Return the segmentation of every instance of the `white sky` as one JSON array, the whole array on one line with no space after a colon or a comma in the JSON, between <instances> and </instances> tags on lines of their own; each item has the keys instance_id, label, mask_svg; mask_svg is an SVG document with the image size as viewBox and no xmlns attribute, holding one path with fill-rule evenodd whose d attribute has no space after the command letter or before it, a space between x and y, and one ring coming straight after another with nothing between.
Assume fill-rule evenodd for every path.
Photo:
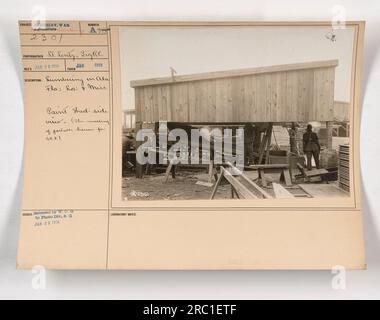
<instances>
[{"instance_id":1,"label":"white sky","mask_svg":"<svg viewBox=\"0 0 380 320\"><path fill-rule=\"evenodd\" d=\"M349 102L350 98L352 57L354 37L354 28L349 28L335 31L337 41L333 43L324 36L330 32L332 28L322 27L240 27L133 27L129 26L120 28L120 47L122 90L122 109L134 109L134 89L130 87L130 80L170 76L170 67L174 68L179 75L233 69L246 68L322 60L339 59L339 65L336 69L335 88L335 100Z\"/></svg>"}]
</instances>

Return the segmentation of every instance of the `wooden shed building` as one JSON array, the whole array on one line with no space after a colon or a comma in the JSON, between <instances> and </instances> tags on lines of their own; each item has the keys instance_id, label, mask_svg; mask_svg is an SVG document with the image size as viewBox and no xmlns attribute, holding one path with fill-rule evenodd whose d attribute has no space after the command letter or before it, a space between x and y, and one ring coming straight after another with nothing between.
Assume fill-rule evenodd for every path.
<instances>
[{"instance_id":1,"label":"wooden shed building","mask_svg":"<svg viewBox=\"0 0 380 320\"><path fill-rule=\"evenodd\" d=\"M202 73L131 81L130 85L135 89L135 108L136 130L142 128L153 127L160 121L188 124L238 124L267 122L274 123L321 121L329 122L334 121L334 91L335 69L338 64L338 60L329 60L292 64Z\"/></svg>"},{"instance_id":2,"label":"wooden shed building","mask_svg":"<svg viewBox=\"0 0 380 320\"><path fill-rule=\"evenodd\" d=\"M335 68L338 64L338 60L332 60L254 68L223 71L159 78L131 81L131 85L135 90L136 124L151 123L162 121L188 123L243 123L247 122L332 121L334 117L334 90Z\"/></svg>"}]
</instances>

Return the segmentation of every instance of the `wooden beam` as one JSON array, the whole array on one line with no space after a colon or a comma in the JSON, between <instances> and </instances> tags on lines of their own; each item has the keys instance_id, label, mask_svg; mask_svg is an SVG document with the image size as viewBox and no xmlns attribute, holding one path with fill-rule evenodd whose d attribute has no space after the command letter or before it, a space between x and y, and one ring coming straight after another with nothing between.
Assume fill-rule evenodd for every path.
<instances>
[{"instance_id":1,"label":"wooden beam","mask_svg":"<svg viewBox=\"0 0 380 320\"><path fill-rule=\"evenodd\" d=\"M246 170L250 170L267 169L285 169L290 167L289 164L263 164L259 165L255 165L245 166L244 169Z\"/></svg>"},{"instance_id":2,"label":"wooden beam","mask_svg":"<svg viewBox=\"0 0 380 320\"><path fill-rule=\"evenodd\" d=\"M205 80L217 79L235 77L252 75L268 73L292 71L298 70L311 69L334 67L338 66L338 60L328 60L324 61L318 61L302 63L268 66L253 68L249 68L229 70L184 75L172 77L163 77L137 80L133 80L129 83L132 88L162 84L169 84L187 82Z\"/></svg>"},{"instance_id":3,"label":"wooden beam","mask_svg":"<svg viewBox=\"0 0 380 320\"><path fill-rule=\"evenodd\" d=\"M331 121L327 121L326 123L326 127L327 143L327 149L331 150L332 148L332 142L333 128L333 124L335 124Z\"/></svg>"},{"instance_id":4,"label":"wooden beam","mask_svg":"<svg viewBox=\"0 0 380 320\"><path fill-rule=\"evenodd\" d=\"M137 151L139 147L142 143L141 141L136 141L136 168L135 170L136 178L142 178L143 176L143 165L138 162L137 159ZM142 130L142 124L143 123L140 122L136 123L136 132L138 132L141 128Z\"/></svg>"},{"instance_id":5,"label":"wooden beam","mask_svg":"<svg viewBox=\"0 0 380 320\"><path fill-rule=\"evenodd\" d=\"M269 155L271 142L273 127L273 123L270 123L270 125L268 129L268 135L266 149L266 154L265 163L268 164L269 162Z\"/></svg>"},{"instance_id":6,"label":"wooden beam","mask_svg":"<svg viewBox=\"0 0 380 320\"><path fill-rule=\"evenodd\" d=\"M226 162L226 164L230 167L232 171L231 175L236 175L242 178L243 179L254 188L256 192L257 192L264 198L274 198L263 189L246 176L244 173L234 166L230 162Z\"/></svg>"},{"instance_id":7,"label":"wooden beam","mask_svg":"<svg viewBox=\"0 0 380 320\"><path fill-rule=\"evenodd\" d=\"M250 179L244 174L242 174L241 177L248 183L264 198L268 199L272 199L273 197L258 185Z\"/></svg>"},{"instance_id":8,"label":"wooden beam","mask_svg":"<svg viewBox=\"0 0 380 320\"><path fill-rule=\"evenodd\" d=\"M282 186L281 185L277 183L273 183L272 186L273 186L273 190L275 195L275 198L294 198L294 195L292 194Z\"/></svg>"},{"instance_id":9,"label":"wooden beam","mask_svg":"<svg viewBox=\"0 0 380 320\"><path fill-rule=\"evenodd\" d=\"M283 169L281 173L280 180L280 181L284 181L287 187L288 186L292 186L292 181L289 169Z\"/></svg>"},{"instance_id":10,"label":"wooden beam","mask_svg":"<svg viewBox=\"0 0 380 320\"><path fill-rule=\"evenodd\" d=\"M258 197L254 194L239 181L229 172L225 169L226 168L221 167L221 174L223 174L224 178L232 185L239 195L241 195L246 199L257 199Z\"/></svg>"},{"instance_id":11,"label":"wooden beam","mask_svg":"<svg viewBox=\"0 0 380 320\"><path fill-rule=\"evenodd\" d=\"M219 177L215 185L211 195L210 198L211 201L214 197L220 184L223 179L223 175L222 166L221 168L221 172Z\"/></svg>"},{"instance_id":12,"label":"wooden beam","mask_svg":"<svg viewBox=\"0 0 380 320\"><path fill-rule=\"evenodd\" d=\"M166 170L165 177L164 183L165 181L165 184L168 180L170 172L173 170L173 163L174 162L170 161L168 166Z\"/></svg>"}]
</instances>

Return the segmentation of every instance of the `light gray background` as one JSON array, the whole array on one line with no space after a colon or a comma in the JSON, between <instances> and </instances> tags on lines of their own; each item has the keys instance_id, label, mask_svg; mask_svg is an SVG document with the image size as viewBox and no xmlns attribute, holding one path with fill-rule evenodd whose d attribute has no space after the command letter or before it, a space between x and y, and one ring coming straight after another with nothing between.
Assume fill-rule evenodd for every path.
<instances>
[{"instance_id":1,"label":"light gray background","mask_svg":"<svg viewBox=\"0 0 380 320\"><path fill-rule=\"evenodd\" d=\"M331 26L325 27L261 27L243 26L231 28L232 27L177 27L173 28L163 27L124 27L119 30L122 100L122 109L134 109L135 99L135 90L130 85L130 81L134 80L161 77L171 77L170 67L174 68L179 75L268 66L328 60L338 60L338 65L335 70L335 100L350 103L351 95L351 72L353 60L352 56L355 36L355 29L351 26L334 31L337 41L333 42L325 37L331 32Z\"/></svg>"},{"instance_id":2,"label":"light gray background","mask_svg":"<svg viewBox=\"0 0 380 320\"><path fill-rule=\"evenodd\" d=\"M380 2L376 0L327 1L279 0L275 1L251 0L176 0L96 1L92 0L40 1L2 0L0 14L0 206L0 298L29 298L33 299L50 298L75 299L79 298L154 299L263 299L297 298L312 299L380 298L380 169L379 127L380 111L380 51ZM31 271L19 271L15 269L22 183L23 124L22 73L17 20L30 19L34 16L33 9L34 5L45 6L48 19L119 20L331 20L334 16L333 5L344 5L347 20L367 20L362 88L361 152L364 220L368 270L347 272L347 290L333 290L331 286L333 275L327 271L266 271L174 272L118 271L114 272L98 271L47 271L46 290L33 290L32 285L33 275Z\"/></svg>"}]
</instances>

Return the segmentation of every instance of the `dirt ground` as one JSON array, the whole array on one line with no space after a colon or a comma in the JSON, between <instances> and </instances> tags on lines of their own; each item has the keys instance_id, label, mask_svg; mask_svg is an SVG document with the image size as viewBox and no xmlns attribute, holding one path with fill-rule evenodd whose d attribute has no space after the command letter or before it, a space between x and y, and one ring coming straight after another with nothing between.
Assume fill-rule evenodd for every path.
<instances>
[{"instance_id":1,"label":"dirt ground","mask_svg":"<svg viewBox=\"0 0 380 320\"><path fill-rule=\"evenodd\" d=\"M164 182L165 178L164 173L147 175L144 175L143 179L138 179L133 175L129 175L122 179L122 190L123 200L180 200L209 199L211 195L213 188L196 184L197 181L208 182L208 175L199 171L191 171L181 169L176 174L175 180L170 175L167 183ZM228 183L222 182L217 191L214 199L231 199L231 188ZM256 171L247 171L246 174L250 179L257 182L258 175ZM279 181L279 174L270 174L267 180ZM297 194L303 192L295 187L288 190L289 192ZM264 189L270 194L274 195L272 188ZM215 183L214 179L211 183Z\"/></svg>"},{"instance_id":2,"label":"dirt ground","mask_svg":"<svg viewBox=\"0 0 380 320\"><path fill-rule=\"evenodd\" d=\"M195 184L198 181L208 182L208 176L209 175L192 171L179 170L176 174L175 180L170 175L167 182L165 184L165 173L158 174L146 175L142 179L138 179L131 175L123 178L122 181L122 193L125 200L179 200L202 199L209 199L214 188ZM224 198L229 199L231 195L230 187L226 184L224 184L219 187L215 198L222 199ZM211 182L215 183L215 179Z\"/></svg>"}]
</instances>

